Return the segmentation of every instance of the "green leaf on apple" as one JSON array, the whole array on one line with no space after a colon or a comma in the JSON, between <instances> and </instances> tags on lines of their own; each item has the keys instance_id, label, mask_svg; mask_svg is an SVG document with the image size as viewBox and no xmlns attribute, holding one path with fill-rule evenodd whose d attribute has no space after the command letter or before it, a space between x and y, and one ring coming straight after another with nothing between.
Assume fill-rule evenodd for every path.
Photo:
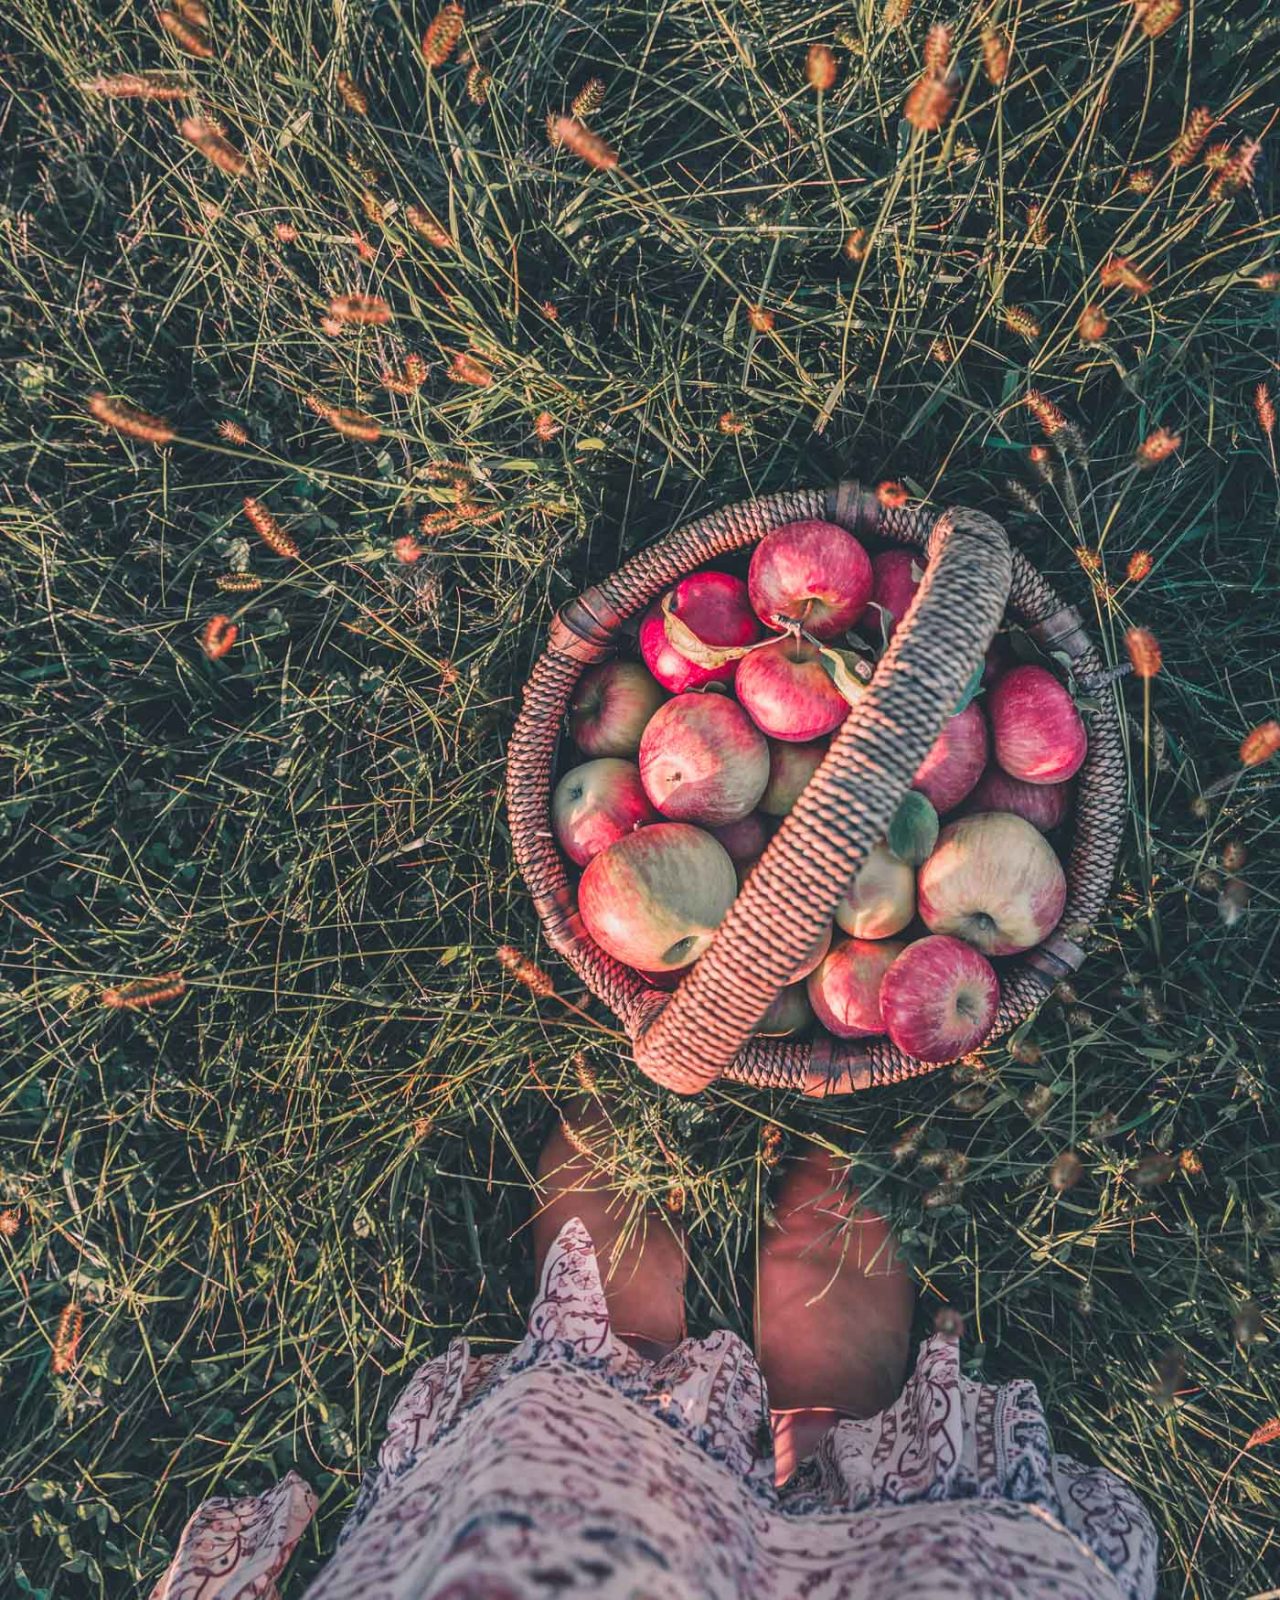
<instances>
[{"instance_id":1,"label":"green leaf on apple","mask_svg":"<svg viewBox=\"0 0 1280 1600\"><path fill-rule=\"evenodd\" d=\"M982 691L982 680L985 664L985 659L977 664L951 715L956 715L963 711Z\"/></svg>"},{"instance_id":2,"label":"green leaf on apple","mask_svg":"<svg viewBox=\"0 0 1280 1600\"><path fill-rule=\"evenodd\" d=\"M737 660L758 646L754 644L738 646L715 646L704 641L677 616L673 609L674 591L670 591L662 598L661 607L665 634L672 647L688 660L703 668L713 669Z\"/></svg>"},{"instance_id":3,"label":"green leaf on apple","mask_svg":"<svg viewBox=\"0 0 1280 1600\"><path fill-rule=\"evenodd\" d=\"M818 648L822 666L837 688L850 705L856 705L866 691L874 674L873 666L855 652L823 644Z\"/></svg>"},{"instance_id":4,"label":"green leaf on apple","mask_svg":"<svg viewBox=\"0 0 1280 1600\"><path fill-rule=\"evenodd\" d=\"M932 853L937 841L939 830L939 819L936 810L926 797L912 789L904 796L889 826L887 838L891 853L907 864L918 867L924 863Z\"/></svg>"}]
</instances>

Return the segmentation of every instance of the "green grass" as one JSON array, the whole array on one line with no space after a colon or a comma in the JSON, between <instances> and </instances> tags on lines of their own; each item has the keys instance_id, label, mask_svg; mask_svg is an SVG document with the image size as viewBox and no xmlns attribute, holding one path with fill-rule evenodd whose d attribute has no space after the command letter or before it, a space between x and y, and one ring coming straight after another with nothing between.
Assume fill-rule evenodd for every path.
<instances>
[{"instance_id":1,"label":"green grass","mask_svg":"<svg viewBox=\"0 0 1280 1600\"><path fill-rule=\"evenodd\" d=\"M468 100L465 65L426 74L414 44L430 15L397 4L216 6L211 62L183 59L146 9L32 0L17 11L4 76L3 538L4 967L0 1198L17 1230L0 1241L5 1594L126 1596L160 1572L190 1506L210 1492L254 1492L294 1465L319 1489L323 1509L299 1569L330 1545L397 1388L453 1335L510 1341L530 1292L525 1181L557 1090L583 1050L617 1126L616 1173L638 1200L683 1187L697 1269L693 1327L749 1326L755 1228L769 1201L761 1125L825 1138L898 1222L922 1276L922 1327L942 1299L968 1313L971 1370L1037 1379L1060 1446L1126 1473L1160 1522L1167 1596L1249 1597L1279 1586L1280 1443L1237 1452L1279 1409L1280 1159L1276 763L1239 775L1239 739L1276 709L1277 467L1251 401L1280 356L1280 299L1257 280L1280 269L1274 118L1280 32L1265 0L1198 5L1153 43L1124 4L1008 0L951 14L962 91L942 134L916 137L900 118L931 14L890 29L869 4L511 3L472 13L463 43L493 76L485 104ZM1073 997L1046 1006L1021 1049L893 1091L822 1105L726 1088L684 1103L640 1083L610 1026L510 985L493 954L507 940L546 963L567 999L584 998L546 954L511 863L501 799L505 735L553 607L678 520L751 492L848 473L986 509L1087 610L1115 660L1128 624L1152 627L1165 648L1145 746L1141 696L1122 684L1136 784L1116 896ZM1265 138L1249 184L1215 203L1204 166L1172 170L1165 153L1196 105L1222 118L1213 139ZM543 122L596 73L607 87L593 124L621 155L611 173L549 148ZM441 533L407 566L390 545L454 496L431 464L463 462L491 519ZM170 419L181 438L159 449L100 428L84 408L98 389ZM1036 482L1028 386L1055 400L1087 446L1052 453L1054 486ZM77 84L144 68L180 72L190 104L109 101ZM220 121L256 166L231 178L178 136L186 113ZM395 323L330 337L319 325L331 295L382 294ZM104 988L180 970L186 993L150 1010L110 1010ZM378 443L345 440L303 404L309 394L377 416ZM1134 549L1154 555L1154 575L1109 595L1076 564L1074 547L1098 550L1113 586ZM255 539L240 508L260 496L302 547L289 563ZM979 28L991 19L1015 35L1014 65L1000 90L982 74ZM1248 908L1223 917L1220 852L1243 841ZM821 101L804 81L806 46L833 40L841 77ZM1099 289L1099 266L1118 252L1154 280L1148 296ZM70 1301L85 1319L73 1370L51 1371L51 1340ZM378 373L416 351L430 368L418 396L388 395ZM240 639L221 661L205 660L198 633L215 611L234 617ZM1176 457L1139 472L1133 452L1157 425L1183 437ZM410 202L432 209L458 245L438 251L403 221ZM1086 1163L1079 1186L1055 1195L1046 1165L1068 1147ZM1101 344L1077 341L1078 313L1097 300L1112 320ZM334 86L340 68L367 85L370 117L346 110ZM491 369L487 388L449 380L460 350ZM894 1160L890 1148L917 1122L925 1158ZM257 592L222 593L217 575L247 568ZM1021 306L1041 330L1022 338L1002 318ZM840 247L861 226L872 248L857 264Z\"/></svg>"}]
</instances>

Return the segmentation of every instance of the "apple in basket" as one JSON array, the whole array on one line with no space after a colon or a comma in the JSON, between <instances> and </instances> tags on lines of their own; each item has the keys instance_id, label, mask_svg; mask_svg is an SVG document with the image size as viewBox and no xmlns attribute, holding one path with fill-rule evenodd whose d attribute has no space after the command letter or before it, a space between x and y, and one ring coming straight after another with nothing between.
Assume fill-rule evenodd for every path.
<instances>
[{"instance_id":1,"label":"apple in basket","mask_svg":"<svg viewBox=\"0 0 1280 1600\"><path fill-rule=\"evenodd\" d=\"M665 598L671 611L703 644L715 647L736 647L750 644L761 636L760 624L751 607L746 584L741 579L726 573L710 571L686 575ZM647 668L660 685L676 693L716 683L731 683L737 663L733 660L714 666L701 665L682 653L669 638L661 600L648 610L639 629L639 645Z\"/></svg>"},{"instance_id":2,"label":"apple in basket","mask_svg":"<svg viewBox=\"0 0 1280 1600\"><path fill-rule=\"evenodd\" d=\"M1047 668L1031 664L1013 666L999 677L987 695L996 762L1006 773L1027 783L1060 783L1072 777L1083 763L1088 748L1084 725L1067 689Z\"/></svg>"},{"instance_id":3,"label":"apple in basket","mask_svg":"<svg viewBox=\"0 0 1280 1600\"><path fill-rule=\"evenodd\" d=\"M789 813L825 756L828 746L826 740L800 743L770 739L768 743L769 753L769 781L759 803L760 811L771 817L782 817Z\"/></svg>"},{"instance_id":4,"label":"apple in basket","mask_svg":"<svg viewBox=\"0 0 1280 1600\"><path fill-rule=\"evenodd\" d=\"M814 638L832 640L847 630L861 615L872 593L872 564L858 540L838 525L818 520L802 520L775 528L760 541L752 555L748 575L749 598L757 614L770 628L781 626L774 619L779 615L800 623Z\"/></svg>"},{"instance_id":5,"label":"apple in basket","mask_svg":"<svg viewBox=\"0 0 1280 1600\"><path fill-rule=\"evenodd\" d=\"M644 727L666 697L662 688L641 664L627 661L612 661L589 668L581 677L571 700L568 722L570 735L583 754L589 757L635 757Z\"/></svg>"},{"instance_id":6,"label":"apple in basket","mask_svg":"<svg viewBox=\"0 0 1280 1600\"><path fill-rule=\"evenodd\" d=\"M870 1037L885 1031L879 998L882 979L906 946L898 941L847 939L834 946L808 979L808 996L817 1019L830 1033L840 1038Z\"/></svg>"},{"instance_id":7,"label":"apple in basket","mask_svg":"<svg viewBox=\"0 0 1280 1600\"><path fill-rule=\"evenodd\" d=\"M1024 951L1041 942L1060 922L1066 898L1065 872L1051 845L1029 821L1012 813L990 812L957 819L942 828L934 850L917 875L917 906L921 918L932 933L957 936L989 955L1004 956Z\"/></svg>"},{"instance_id":8,"label":"apple in basket","mask_svg":"<svg viewBox=\"0 0 1280 1600\"><path fill-rule=\"evenodd\" d=\"M886 843L882 842L873 847L852 885L835 909L835 919L840 928L855 939L868 940L884 939L900 932L910 923L915 913L915 870L891 853Z\"/></svg>"},{"instance_id":9,"label":"apple in basket","mask_svg":"<svg viewBox=\"0 0 1280 1600\"><path fill-rule=\"evenodd\" d=\"M806 983L802 981L783 987L753 1031L758 1035L773 1036L786 1036L801 1033L813 1020L813 1012L808 996Z\"/></svg>"},{"instance_id":10,"label":"apple in basket","mask_svg":"<svg viewBox=\"0 0 1280 1600\"><path fill-rule=\"evenodd\" d=\"M975 948L954 937L935 935L910 943L886 970L878 995L884 1023L891 1041L903 1052L931 1065L954 1060L977 1048L989 1034L999 1008L999 982L991 963Z\"/></svg>"},{"instance_id":11,"label":"apple in basket","mask_svg":"<svg viewBox=\"0 0 1280 1600\"><path fill-rule=\"evenodd\" d=\"M769 752L765 738L738 704L721 693L686 693L670 699L658 709L643 732L639 753L639 768L645 791L653 805L671 819L717 826L745 818L759 802L769 779Z\"/></svg>"},{"instance_id":12,"label":"apple in basket","mask_svg":"<svg viewBox=\"0 0 1280 1600\"><path fill-rule=\"evenodd\" d=\"M581 866L622 837L660 819L644 792L639 771L634 763L617 758L601 758L583 764L564 774L554 790L551 809L552 825L558 843L571 860Z\"/></svg>"},{"instance_id":13,"label":"apple in basket","mask_svg":"<svg viewBox=\"0 0 1280 1600\"><path fill-rule=\"evenodd\" d=\"M712 827L710 831L724 847L735 864L751 864L762 855L771 837L771 831L768 820L758 809L737 821Z\"/></svg>"},{"instance_id":14,"label":"apple in basket","mask_svg":"<svg viewBox=\"0 0 1280 1600\"><path fill-rule=\"evenodd\" d=\"M976 702L970 702L963 710L949 718L914 778L913 787L927 798L940 815L951 811L961 803L978 782L988 760L989 742L986 720Z\"/></svg>"},{"instance_id":15,"label":"apple in basket","mask_svg":"<svg viewBox=\"0 0 1280 1600\"><path fill-rule=\"evenodd\" d=\"M737 893L737 877L727 852L707 831L684 823L660 822L623 837L591 860L583 873L578 890L579 913L588 932L602 949L619 961L646 972L661 973L687 967L704 952Z\"/></svg>"},{"instance_id":16,"label":"apple in basket","mask_svg":"<svg viewBox=\"0 0 1280 1600\"><path fill-rule=\"evenodd\" d=\"M997 766L990 766L966 800L962 809L964 814L992 811L1009 812L1022 817L1042 832L1048 832L1061 824L1070 812L1074 790L1073 780L1058 784L1033 784L1011 777Z\"/></svg>"},{"instance_id":17,"label":"apple in basket","mask_svg":"<svg viewBox=\"0 0 1280 1600\"><path fill-rule=\"evenodd\" d=\"M829 734L843 722L851 706L825 670L818 648L805 641L788 637L757 648L739 660L735 682L737 697L757 726L771 738L804 743Z\"/></svg>"},{"instance_id":18,"label":"apple in basket","mask_svg":"<svg viewBox=\"0 0 1280 1600\"><path fill-rule=\"evenodd\" d=\"M859 621L859 630L874 641L880 638L882 629L885 638L891 638L910 605L921 581L915 574L922 569L923 556L908 550L893 547L872 557L873 582L870 602Z\"/></svg>"}]
</instances>

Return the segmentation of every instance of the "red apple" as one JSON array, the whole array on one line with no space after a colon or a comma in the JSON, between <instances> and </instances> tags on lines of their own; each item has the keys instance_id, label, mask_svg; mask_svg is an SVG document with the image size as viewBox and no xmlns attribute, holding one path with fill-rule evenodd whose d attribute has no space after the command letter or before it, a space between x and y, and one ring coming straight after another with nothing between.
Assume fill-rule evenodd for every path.
<instances>
[{"instance_id":1,"label":"red apple","mask_svg":"<svg viewBox=\"0 0 1280 1600\"><path fill-rule=\"evenodd\" d=\"M838 1038L869 1037L884 1031L879 995L884 975L905 947L898 941L870 941L848 939L835 946L808 979L809 999L818 1021Z\"/></svg>"},{"instance_id":2,"label":"red apple","mask_svg":"<svg viewBox=\"0 0 1280 1600\"><path fill-rule=\"evenodd\" d=\"M995 765L988 768L961 808L964 815L988 811L1010 812L1025 819L1042 832L1048 832L1062 823L1070 812L1075 786L1072 780L1059 784L1030 784L1010 776Z\"/></svg>"},{"instance_id":3,"label":"red apple","mask_svg":"<svg viewBox=\"0 0 1280 1600\"><path fill-rule=\"evenodd\" d=\"M611 957L641 970L656 973L686 968L704 952L738 891L734 867L723 847L708 833L685 823L658 823L622 838L594 858L584 870L578 889L579 911L588 933Z\"/></svg>"},{"instance_id":4,"label":"red apple","mask_svg":"<svg viewBox=\"0 0 1280 1600\"><path fill-rule=\"evenodd\" d=\"M839 525L817 520L804 520L780 526L764 536L752 554L748 576L749 598L758 616L771 628L780 626L773 619L779 615L801 623L807 631L819 639L834 639L849 628L863 612L872 590L872 565L859 541Z\"/></svg>"},{"instance_id":5,"label":"red apple","mask_svg":"<svg viewBox=\"0 0 1280 1600\"><path fill-rule=\"evenodd\" d=\"M571 700L568 720L570 735L583 754L592 757L635 757L644 727L666 697L661 687L644 667L635 662L612 661L588 668L579 681Z\"/></svg>"},{"instance_id":6,"label":"red apple","mask_svg":"<svg viewBox=\"0 0 1280 1600\"><path fill-rule=\"evenodd\" d=\"M1060 922L1066 898L1065 876L1058 857L1043 835L1025 819L1012 813L990 812L954 820L941 830L933 853L920 869L917 878L917 905L921 918L932 933L957 935L991 956L1006 956L1026 950L1041 942Z\"/></svg>"},{"instance_id":7,"label":"red apple","mask_svg":"<svg viewBox=\"0 0 1280 1600\"><path fill-rule=\"evenodd\" d=\"M554 790L551 810L553 831L560 846L577 865L584 865L620 838L659 820L645 793L637 766L619 758L601 758L581 765L564 774Z\"/></svg>"},{"instance_id":8,"label":"red apple","mask_svg":"<svg viewBox=\"0 0 1280 1600\"><path fill-rule=\"evenodd\" d=\"M802 640L786 638L757 648L739 661L734 687L739 699L759 729L773 738L794 742L810 741L830 733L842 723L850 710L849 703L824 669L817 647Z\"/></svg>"},{"instance_id":9,"label":"red apple","mask_svg":"<svg viewBox=\"0 0 1280 1600\"><path fill-rule=\"evenodd\" d=\"M675 820L715 825L738 821L754 810L769 780L768 744L740 706L723 694L690 692L667 701L651 718L642 736L639 757L640 774L649 800L665 815Z\"/></svg>"},{"instance_id":10,"label":"red apple","mask_svg":"<svg viewBox=\"0 0 1280 1600\"><path fill-rule=\"evenodd\" d=\"M825 756L828 747L826 740L798 743L770 739L768 743L770 768L768 784L759 802L759 809L770 816L779 817L788 814Z\"/></svg>"},{"instance_id":11,"label":"red apple","mask_svg":"<svg viewBox=\"0 0 1280 1600\"><path fill-rule=\"evenodd\" d=\"M813 1021L813 1013L804 981L789 985L781 990L753 1031L756 1035L775 1036L785 1036L799 1034Z\"/></svg>"},{"instance_id":12,"label":"red apple","mask_svg":"<svg viewBox=\"0 0 1280 1600\"><path fill-rule=\"evenodd\" d=\"M873 847L850 889L835 907L835 919L840 928L856 939L875 940L887 938L902 931L911 921L915 912L915 873L912 867L893 855L883 842Z\"/></svg>"},{"instance_id":13,"label":"red apple","mask_svg":"<svg viewBox=\"0 0 1280 1600\"><path fill-rule=\"evenodd\" d=\"M1045 667L1029 664L1014 666L999 677L987 696L996 760L1008 775L1033 784L1060 783L1072 777L1083 763L1088 748L1084 725L1064 685Z\"/></svg>"},{"instance_id":14,"label":"red apple","mask_svg":"<svg viewBox=\"0 0 1280 1600\"><path fill-rule=\"evenodd\" d=\"M710 828L712 833L723 846L735 863L754 863L764 851L772 834L767 819L758 811L753 811L740 820Z\"/></svg>"},{"instance_id":15,"label":"red apple","mask_svg":"<svg viewBox=\"0 0 1280 1600\"><path fill-rule=\"evenodd\" d=\"M1000 985L992 965L983 955L960 939L939 935L920 939L907 946L886 972L879 992L885 1028L892 1042L905 1053L930 1064L956 1060L977 1048L989 1034L999 1008Z\"/></svg>"},{"instance_id":16,"label":"red apple","mask_svg":"<svg viewBox=\"0 0 1280 1600\"><path fill-rule=\"evenodd\" d=\"M673 589L672 611L704 643L713 646L738 646L751 643L761 636L761 629L751 607L746 584L741 579L726 573L707 571L687 575ZM731 661L715 667L703 667L682 654L668 639L660 601L648 610L639 629L640 649L647 667L659 683L676 694L712 683L732 683L736 662Z\"/></svg>"},{"instance_id":17,"label":"red apple","mask_svg":"<svg viewBox=\"0 0 1280 1600\"><path fill-rule=\"evenodd\" d=\"M872 557L873 582L870 603L858 623L860 631L874 640L891 638L910 605L921 580L913 574L923 567L923 555L905 549L889 548Z\"/></svg>"},{"instance_id":18,"label":"red apple","mask_svg":"<svg viewBox=\"0 0 1280 1600\"><path fill-rule=\"evenodd\" d=\"M976 785L987 762L989 743L986 721L976 702L971 702L963 710L948 719L934 745L915 775L913 787L927 798L940 815L954 810Z\"/></svg>"}]
</instances>

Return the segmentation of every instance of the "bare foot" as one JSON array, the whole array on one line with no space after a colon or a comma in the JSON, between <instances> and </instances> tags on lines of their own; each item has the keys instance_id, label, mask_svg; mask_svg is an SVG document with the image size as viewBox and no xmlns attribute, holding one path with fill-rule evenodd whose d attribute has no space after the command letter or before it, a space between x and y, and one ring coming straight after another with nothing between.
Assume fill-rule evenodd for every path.
<instances>
[{"instance_id":1,"label":"bare foot","mask_svg":"<svg viewBox=\"0 0 1280 1600\"><path fill-rule=\"evenodd\" d=\"M813 1146L787 1170L777 1197L774 1223L761 1237L756 1309L756 1348L773 1409L778 1482L784 1481L840 1416L868 1417L885 1408L899 1394L905 1370L914 1299L911 1275L898 1259L890 1230L883 1218L857 1207L857 1197L845 1191L842 1164Z\"/></svg>"},{"instance_id":2,"label":"bare foot","mask_svg":"<svg viewBox=\"0 0 1280 1600\"><path fill-rule=\"evenodd\" d=\"M550 1134L539 1158L535 1190L535 1212L532 1221L536 1271L539 1277L550 1246L563 1224L574 1216L581 1219L593 1239L613 1331L647 1359L657 1359L671 1351L685 1336L684 1286L687 1263L682 1233L669 1216L655 1206L640 1206L612 1185L605 1168L610 1136L607 1122L596 1109L576 1104Z\"/></svg>"}]
</instances>

